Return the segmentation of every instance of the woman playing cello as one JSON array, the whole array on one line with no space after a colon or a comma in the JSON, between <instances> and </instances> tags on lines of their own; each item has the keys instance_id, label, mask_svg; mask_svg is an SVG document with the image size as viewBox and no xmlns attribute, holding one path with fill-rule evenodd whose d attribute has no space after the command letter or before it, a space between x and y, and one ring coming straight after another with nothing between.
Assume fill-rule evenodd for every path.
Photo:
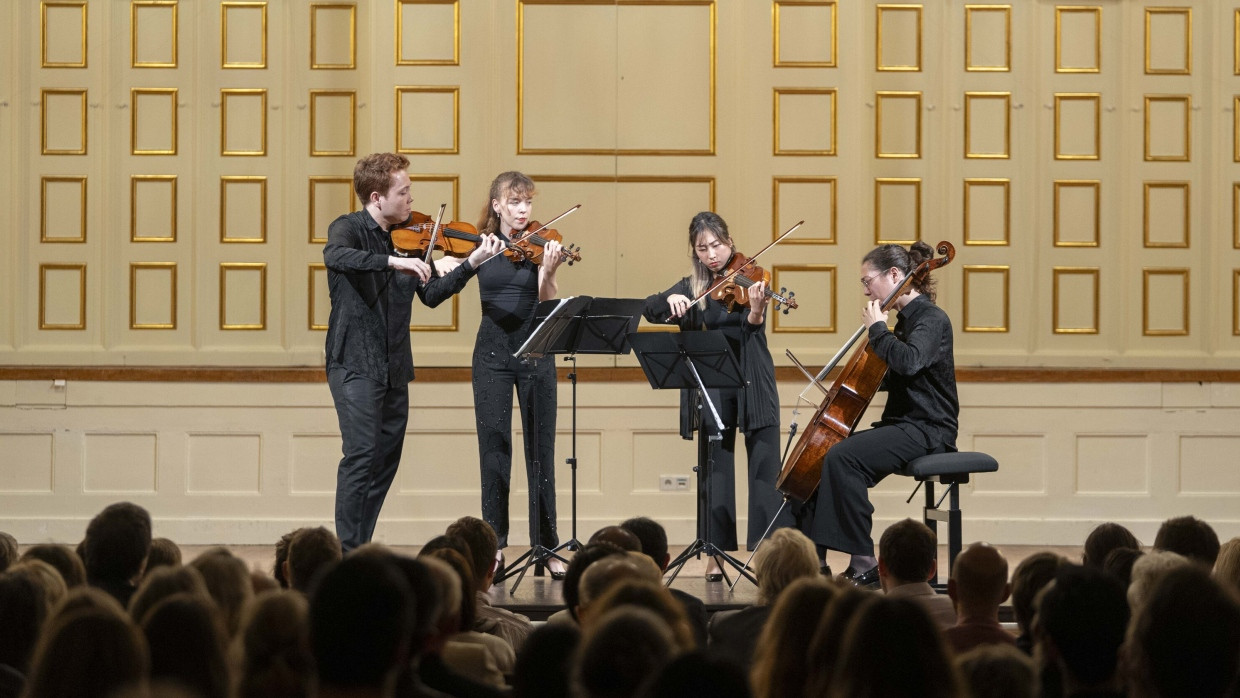
<instances>
[{"instance_id":1,"label":"woman playing cello","mask_svg":"<svg viewBox=\"0 0 1240 698\"><path fill-rule=\"evenodd\" d=\"M809 533L818 546L849 553L852 559L843 576L859 586L873 586L879 579L871 534L873 509L866 490L919 456L956 450L959 406L955 381L952 326L947 314L934 303L934 283L928 272L910 282L908 291L893 303L898 313L894 331L889 331L882 302L902 280L935 252L928 244L918 241L908 250L892 243L875 248L861 260L861 282L868 301L861 314L873 352L889 366L880 388L888 393L882 417L870 430L856 432L833 446L825 457Z\"/></svg>"},{"instance_id":2,"label":"woman playing cello","mask_svg":"<svg viewBox=\"0 0 1240 698\"><path fill-rule=\"evenodd\" d=\"M647 297L644 316L649 322L677 321L682 329L722 329L740 365L746 385L740 389L707 389L725 426L720 448L715 457L713 471L707 474L705 485L711 489L710 542L723 551L737 550L734 465L736 429L743 431L748 459L749 503L747 547L752 550L779 509L783 497L773 487L780 471L779 410L773 362L766 343L765 327L766 299L763 281L756 281L748 289L748 304L726 307L711 296L691 305L691 300L701 295L736 253L726 222L714 212L701 212L693 218L688 229L693 273L665 292ZM706 571L707 581L721 581L721 573L715 558L711 558ZM699 421L708 434L715 431L714 421L707 410ZM793 525L792 513L781 514L780 527ZM682 398L682 426L690 408L686 400ZM699 538L707 539L707 531L698 531ZM682 436L688 437L688 428L682 427Z\"/></svg>"}]
</instances>

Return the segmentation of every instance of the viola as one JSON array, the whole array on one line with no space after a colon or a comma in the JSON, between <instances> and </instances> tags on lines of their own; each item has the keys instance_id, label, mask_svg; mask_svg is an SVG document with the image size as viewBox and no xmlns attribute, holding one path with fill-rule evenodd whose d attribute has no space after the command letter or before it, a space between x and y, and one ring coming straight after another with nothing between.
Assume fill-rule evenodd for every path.
<instances>
[{"instance_id":1,"label":"viola","mask_svg":"<svg viewBox=\"0 0 1240 698\"><path fill-rule=\"evenodd\" d=\"M752 263L751 259L738 252L734 252L726 267L720 273L726 280L712 292L711 296L730 310L736 310L749 305L749 290L755 282L765 282L764 296L775 301L774 310L788 314L789 310L798 308L794 293L782 286L777 294L769 288L770 273L763 268Z\"/></svg>"},{"instance_id":2,"label":"viola","mask_svg":"<svg viewBox=\"0 0 1240 698\"><path fill-rule=\"evenodd\" d=\"M527 227L526 231L532 231L515 236L511 243L525 254L525 258L537 264L541 264L546 244L551 241L562 242L563 236L555 229L547 228L536 221L531 221ZM562 246L562 254L565 263L570 266L575 262L581 261L580 248L575 245Z\"/></svg>"},{"instance_id":3,"label":"viola","mask_svg":"<svg viewBox=\"0 0 1240 698\"><path fill-rule=\"evenodd\" d=\"M409 257L414 256L425 257L430 245L435 222L430 215L414 211L408 220L392 229L391 236L397 256ZM475 227L468 223L454 221L440 224L438 233L435 237L433 249L442 251L446 255L456 257L467 257L481 243L482 238ZM507 242L504 254L515 262L519 262L529 258L525 250L514 243Z\"/></svg>"}]
</instances>

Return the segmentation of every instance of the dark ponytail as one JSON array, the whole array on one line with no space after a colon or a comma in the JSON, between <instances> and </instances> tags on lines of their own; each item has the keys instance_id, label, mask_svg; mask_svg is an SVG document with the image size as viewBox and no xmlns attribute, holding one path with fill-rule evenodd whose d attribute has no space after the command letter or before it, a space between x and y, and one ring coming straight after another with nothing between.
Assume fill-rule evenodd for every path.
<instances>
[{"instance_id":1,"label":"dark ponytail","mask_svg":"<svg viewBox=\"0 0 1240 698\"><path fill-rule=\"evenodd\" d=\"M934 250L925 241L917 241L907 250L900 245L892 244L881 245L870 252L863 258L862 263L867 264L877 271L885 271L893 267L898 269L907 277L922 263L934 257ZM928 271L923 277L915 278L910 282L918 293L926 296L933 302L936 298L936 283Z\"/></svg>"}]
</instances>

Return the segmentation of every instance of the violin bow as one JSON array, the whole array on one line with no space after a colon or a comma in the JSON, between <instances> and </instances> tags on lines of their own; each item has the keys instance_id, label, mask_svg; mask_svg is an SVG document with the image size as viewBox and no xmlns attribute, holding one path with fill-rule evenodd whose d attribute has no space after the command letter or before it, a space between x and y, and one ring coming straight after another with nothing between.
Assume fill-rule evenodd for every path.
<instances>
[{"instance_id":1,"label":"violin bow","mask_svg":"<svg viewBox=\"0 0 1240 698\"><path fill-rule=\"evenodd\" d=\"M446 209L446 203L442 203L435 220L427 250L423 261L428 264L431 264L431 254L435 245L440 228L442 218Z\"/></svg>"},{"instance_id":2,"label":"violin bow","mask_svg":"<svg viewBox=\"0 0 1240 698\"><path fill-rule=\"evenodd\" d=\"M734 271L726 275L722 276L713 283L701 294L696 298L692 299L689 304L691 306L695 305L703 299L715 291L720 285L733 278L747 267L751 265L764 253L773 247L805 223L804 219L790 228L754 255L743 265Z\"/></svg>"},{"instance_id":3,"label":"violin bow","mask_svg":"<svg viewBox=\"0 0 1240 698\"><path fill-rule=\"evenodd\" d=\"M508 245L514 245L548 228L554 223L581 208L582 204L577 204L547 223L543 224L537 229L533 231L527 231L519 237L509 241ZM494 258L503 255L500 253L488 258L478 265L484 264Z\"/></svg>"}]
</instances>

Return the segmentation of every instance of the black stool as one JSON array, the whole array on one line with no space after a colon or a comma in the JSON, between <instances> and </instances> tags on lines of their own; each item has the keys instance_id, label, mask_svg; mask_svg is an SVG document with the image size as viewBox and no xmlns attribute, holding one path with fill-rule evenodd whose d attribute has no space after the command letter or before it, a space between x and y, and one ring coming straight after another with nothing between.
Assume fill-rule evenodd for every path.
<instances>
[{"instance_id":1,"label":"black stool","mask_svg":"<svg viewBox=\"0 0 1240 698\"><path fill-rule=\"evenodd\" d=\"M949 557L947 571L949 577L951 568L962 547L961 512L959 505L959 484L969 482L970 473L993 472L998 471L998 463L993 457L981 452L947 452L923 456L910 462L904 472L919 481L917 487L925 486L925 505L923 509L924 522L937 535L937 523L941 521L948 524L948 547ZM946 485L946 490L936 502L933 483ZM932 586L940 586L938 570L931 582ZM945 498L950 500L948 509L940 508ZM917 493L915 488L908 501Z\"/></svg>"}]
</instances>

